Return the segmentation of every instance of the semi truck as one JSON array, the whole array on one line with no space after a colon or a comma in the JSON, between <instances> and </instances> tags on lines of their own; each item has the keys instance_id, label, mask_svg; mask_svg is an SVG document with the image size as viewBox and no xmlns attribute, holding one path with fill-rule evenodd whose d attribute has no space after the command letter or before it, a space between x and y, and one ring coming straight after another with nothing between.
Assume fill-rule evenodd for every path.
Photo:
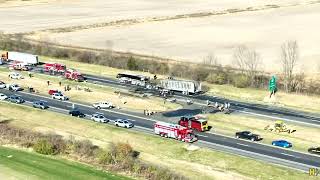
<instances>
[{"instance_id":1,"label":"semi truck","mask_svg":"<svg viewBox=\"0 0 320 180\"><path fill-rule=\"evenodd\" d=\"M186 95L200 93L201 91L201 83L197 81L185 80L166 79L165 79L160 81L160 88L165 89L170 91L179 92L180 92Z\"/></svg>"},{"instance_id":2,"label":"semi truck","mask_svg":"<svg viewBox=\"0 0 320 180\"><path fill-rule=\"evenodd\" d=\"M2 55L2 58L7 61L14 61L30 65L35 65L39 64L39 59L37 55L30 54L26 53L14 52L6 52L6 53Z\"/></svg>"},{"instance_id":3,"label":"semi truck","mask_svg":"<svg viewBox=\"0 0 320 180\"><path fill-rule=\"evenodd\" d=\"M200 132L208 131L209 129L208 123L207 120L203 119L199 119L194 117L181 117L178 123L180 125L184 127L191 128L189 129L194 129Z\"/></svg>"},{"instance_id":4,"label":"semi truck","mask_svg":"<svg viewBox=\"0 0 320 180\"><path fill-rule=\"evenodd\" d=\"M168 123L166 122L161 122L159 121L154 124L154 133L163 137L176 139L184 142L188 142L191 143L197 141L197 137L196 136L191 129L181 126L177 124Z\"/></svg>"}]
</instances>

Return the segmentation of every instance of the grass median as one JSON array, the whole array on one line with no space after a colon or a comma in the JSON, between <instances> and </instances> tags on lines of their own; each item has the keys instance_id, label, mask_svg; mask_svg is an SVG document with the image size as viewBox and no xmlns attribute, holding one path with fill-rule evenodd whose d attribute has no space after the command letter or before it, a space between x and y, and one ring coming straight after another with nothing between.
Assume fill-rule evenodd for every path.
<instances>
[{"instance_id":1,"label":"grass median","mask_svg":"<svg viewBox=\"0 0 320 180\"><path fill-rule=\"evenodd\" d=\"M98 170L92 167L82 164L65 160L60 158L53 158L46 156L41 155L31 152L5 147L0 146L0 179L23 179L38 180L49 179L66 179L79 180L83 179L94 180L104 179L113 180L129 180L130 178L125 177Z\"/></svg>"},{"instance_id":2,"label":"grass median","mask_svg":"<svg viewBox=\"0 0 320 180\"><path fill-rule=\"evenodd\" d=\"M67 80L61 77L51 76L40 74L32 74L35 77L29 78L26 72L22 72L25 78L20 80L14 80L8 78L8 69L0 69L0 76L1 80L9 84L16 83L20 85L26 89L30 86L43 95L49 96L47 92L51 89L56 89L61 91L71 99L69 100L89 103L93 103L101 101L110 101L115 105L129 110L142 112L145 108L146 109L159 112L168 110L177 109L181 107L180 105L174 103L166 102L165 104L161 98L156 98L140 97L128 91L121 89L105 86L83 82L78 82ZM64 86L70 85L71 89L72 90L64 92ZM87 87L93 92L87 92L82 89L87 88ZM47 85L47 81L50 81L50 86ZM59 82L61 82L63 86L59 86ZM119 91L120 95L114 92ZM82 90L77 90L76 86L77 87Z\"/></svg>"},{"instance_id":3,"label":"grass median","mask_svg":"<svg viewBox=\"0 0 320 180\"><path fill-rule=\"evenodd\" d=\"M130 143L136 150L140 152L140 158L144 161L150 162L161 166L165 166L176 172L184 175L193 179L288 179L292 180L305 179L309 177L304 173L251 159L219 152L204 148L201 148L193 151L185 149L188 145L174 140L164 139L159 137L115 127L116 126L105 124L100 124L85 120L55 113L31 108L23 106L0 102L0 120L10 120L10 124L20 127L42 132L54 132L61 135L67 136L71 135L77 138L84 138L89 139L94 143L102 147L106 147L111 142L123 142Z\"/></svg>"},{"instance_id":4,"label":"grass median","mask_svg":"<svg viewBox=\"0 0 320 180\"><path fill-rule=\"evenodd\" d=\"M318 113L320 110L320 97L315 95L308 95L296 94L294 93L290 94L282 92L277 93L276 99L272 99L268 98L269 93L267 89L243 88L237 88L233 86L229 85L218 85L205 83L210 89L208 95L218 96L223 97L230 99L237 100L245 102L250 102L264 104L281 107L311 112ZM153 74L146 72L136 71L132 71L120 69L113 68L105 66L92 64L83 63L69 60L58 59L47 57L41 57L43 61L50 62L50 61L62 63L67 65L67 67L73 67L80 70L82 72L95 75L103 76L116 79L117 74L125 71L133 73L146 75L153 78ZM158 78L166 78L166 76L162 75L158 75Z\"/></svg>"}]
</instances>

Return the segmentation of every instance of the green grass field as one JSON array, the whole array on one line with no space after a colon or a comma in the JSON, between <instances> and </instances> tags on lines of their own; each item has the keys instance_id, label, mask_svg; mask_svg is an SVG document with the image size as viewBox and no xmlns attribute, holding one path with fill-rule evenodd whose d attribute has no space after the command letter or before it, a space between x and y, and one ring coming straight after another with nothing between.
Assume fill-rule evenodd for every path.
<instances>
[{"instance_id":1,"label":"green grass field","mask_svg":"<svg viewBox=\"0 0 320 180\"><path fill-rule=\"evenodd\" d=\"M131 179L125 177L98 170L92 167L78 163L69 161L64 159L55 159L34 153L0 146L0 179L39 179L43 180L48 179L57 179L80 180L103 180L101 179L110 180L124 180Z\"/></svg>"},{"instance_id":2,"label":"green grass field","mask_svg":"<svg viewBox=\"0 0 320 180\"><path fill-rule=\"evenodd\" d=\"M28 107L0 102L0 120L11 120L10 124L20 127L30 129L41 132L55 132L63 135L67 137L71 135L78 138L84 138L89 139L96 144L104 148L111 142L129 142L135 150L139 151L141 160L168 168L177 173L182 174L192 179L218 179L276 179L281 180L285 179L292 180L308 179L308 175L298 171L251 159L203 148L193 151L189 151L185 148L189 144L181 143L177 141L154 136L139 132L130 131L107 124L98 124L91 121L82 120L68 116L46 111L39 110Z\"/></svg>"}]
</instances>

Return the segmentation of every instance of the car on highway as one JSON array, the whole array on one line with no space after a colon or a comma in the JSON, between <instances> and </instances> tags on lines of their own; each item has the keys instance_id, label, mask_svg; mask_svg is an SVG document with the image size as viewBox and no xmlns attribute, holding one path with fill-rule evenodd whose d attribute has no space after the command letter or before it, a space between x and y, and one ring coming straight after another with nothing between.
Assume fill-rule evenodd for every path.
<instances>
[{"instance_id":1,"label":"car on highway","mask_svg":"<svg viewBox=\"0 0 320 180\"><path fill-rule=\"evenodd\" d=\"M63 101L70 99L68 97L64 95L60 92L56 92L58 93L53 93L52 95L52 99L64 100Z\"/></svg>"},{"instance_id":2,"label":"car on highway","mask_svg":"<svg viewBox=\"0 0 320 180\"><path fill-rule=\"evenodd\" d=\"M104 109L102 108L109 109L114 108L114 106L111 102L105 101L101 102L93 103L93 107L97 109Z\"/></svg>"},{"instance_id":3,"label":"car on highway","mask_svg":"<svg viewBox=\"0 0 320 180\"><path fill-rule=\"evenodd\" d=\"M116 126L121 127L128 128L132 128L134 126L133 123L128 120L124 119L116 119L114 123Z\"/></svg>"},{"instance_id":4,"label":"car on highway","mask_svg":"<svg viewBox=\"0 0 320 180\"><path fill-rule=\"evenodd\" d=\"M292 143L289 142L285 140L274 140L276 141L272 141L272 145L275 146L281 147L288 148L292 147Z\"/></svg>"},{"instance_id":5,"label":"car on highway","mask_svg":"<svg viewBox=\"0 0 320 180\"><path fill-rule=\"evenodd\" d=\"M4 94L0 93L0 100L6 100L8 97Z\"/></svg>"},{"instance_id":6,"label":"car on highway","mask_svg":"<svg viewBox=\"0 0 320 180\"><path fill-rule=\"evenodd\" d=\"M11 102L15 103L20 104L25 102L26 101L19 96L15 95L11 95L8 97L8 101Z\"/></svg>"},{"instance_id":7,"label":"car on highway","mask_svg":"<svg viewBox=\"0 0 320 180\"><path fill-rule=\"evenodd\" d=\"M4 82L0 81L0 89L2 89L6 88L6 84Z\"/></svg>"},{"instance_id":8,"label":"car on highway","mask_svg":"<svg viewBox=\"0 0 320 180\"><path fill-rule=\"evenodd\" d=\"M42 100L38 101L34 101L33 103L33 107L36 108L45 109L49 108L49 107L45 101L40 101Z\"/></svg>"},{"instance_id":9,"label":"car on highway","mask_svg":"<svg viewBox=\"0 0 320 180\"><path fill-rule=\"evenodd\" d=\"M257 141L261 140L261 137L259 135L251 133L250 131L243 131L239 132L236 132L235 136L238 140L239 138L243 139L247 139L253 141Z\"/></svg>"},{"instance_id":10,"label":"car on highway","mask_svg":"<svg viewBox=\"0 0 320 180\"><path fill-rule=\"evenodd\" d=\"M97 113L92 114L91 120L96 121L94 122L106 123L110 121L105 117L103 113L95 112Z\"/></svg>"},{"instance_id":11,"label":"car on highway","mask_svg":"<svg viewBox=\"0 0 320 180\"><path fill-rule=\"evenodd\" d=\"M24 78L20 73L14 72L10 72L12 73L9 73L8 77L12 79L23 79Z\"/></svg>"},{"instance_id":12,"label":"car on highway","mask_svg":"<svg viewBox=\"0 0 320 180\"><path fill-rule=\"evenodd\" d=\"M81 110L75 109L73 109L69 111L69 115L78 117L83 118L85 117L85 114L80 111Z\"/></svg>"},{"instance_id":13,"label":"car on highway","mask_svg":"<svg viewBox=\"0 0 320 180\"><path fill-rule=\"evenodd\" d=\"M13 84L9 85L9 90L12 91L16 92L19 91L23 91L23 88L21 87L17 84Z\"/></svg>"},{"instance_id":14,"label":"car on highway","mask_svg":"<svg viewBox=\"0 0 320 180\"><path fill-rule=\"evenodd\" d=\"M317 154L320 155L320 147L312 147L308 149L308 152L313 154Z\"/></svg>"}]
</instances>

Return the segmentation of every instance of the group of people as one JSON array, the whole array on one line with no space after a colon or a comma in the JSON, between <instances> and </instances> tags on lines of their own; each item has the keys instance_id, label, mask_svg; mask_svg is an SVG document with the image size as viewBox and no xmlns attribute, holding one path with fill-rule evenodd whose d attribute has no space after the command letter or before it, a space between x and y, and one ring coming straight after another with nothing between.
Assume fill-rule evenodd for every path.
<instances>
[{"instance_id":1,"label":"group of people","mask_svg":"<svg viewBox=\"0 0 320 180\"><path fill-rule=\"evenodd\" d=\"M210 100L207 100L207 106L213 106L215 108L222 112L226 110L229 110L230 108L230 103L228 102L222 103L214 102L213 105L210 105L212 104L208 101Z\"/></svg>"},{"instance_id":2,"label":"group of people","mask_svg":"<svg viewBox=\"0 0 320 180\"><path fill-rule=\"evenodd\" d=\"M149 116L156 114L155 113L155 112L148 110L144 110L144 115Z\"/></svg>"}]
</instances>

